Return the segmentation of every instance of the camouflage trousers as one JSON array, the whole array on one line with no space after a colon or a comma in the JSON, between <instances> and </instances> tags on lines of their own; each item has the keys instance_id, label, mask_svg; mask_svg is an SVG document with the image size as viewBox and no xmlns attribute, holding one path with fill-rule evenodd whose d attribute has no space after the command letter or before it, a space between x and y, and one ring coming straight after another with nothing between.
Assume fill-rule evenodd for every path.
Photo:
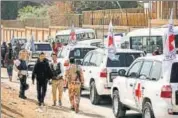
<instances>
[{"instance_id":1,"label":"camouflage trousers","mask_svg":"<svg viewBox=\"0 0 178 118\"><path fill-rule=\"evenodd\" d=\"M57 88L58 90L58 100L61 100L62 99L63 89L63 79L59 79L61 80L52 80L52 91L53 97L53 101L57 101L56 100Z\"/></svg>"},{"instance_id":2,"label":"camouflage trousers","mask_svg":"<svg viewBox=\"0 0 178 118\"><path fill-rule=\"evenodd\" d=\"M80 96L81 84L79 83L74 83L76 82L72 83L69 83L68 88L70 102L72 107L76 109L77 108L78 109L79 108Z\"/></svg>"}]
</instances>

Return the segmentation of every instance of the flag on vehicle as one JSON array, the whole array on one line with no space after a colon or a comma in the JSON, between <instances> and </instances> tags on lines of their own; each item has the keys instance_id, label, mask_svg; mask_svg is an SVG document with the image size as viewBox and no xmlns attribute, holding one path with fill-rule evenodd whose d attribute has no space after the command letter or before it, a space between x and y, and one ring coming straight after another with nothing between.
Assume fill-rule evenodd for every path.
<instances>
[{"instance_id":1,"label":"flag on vehicle","mask_svg":"<svg viewBox=\"0 0 178 118\"><path fill-rule=\"evenodd\" d=\"M168 26L168 31L166 32L164 44L164 56L165 56L164 60L167 61L173 60L176 59L176 54L175 41L175 37L173 27L173 10L172 8L171 13Z\"/></svg>"},{"instance_id":2,"label":"flag on vehicle","mask_svg":"<svg viewBox=\"0 0 178 118\"><path fill-rule=\"evenodd\" d=\"M71 45L75 45L77 41L76 36L75 29L74 25L72 25L69 39L69 44Z\"/></svg>"},{"instance_id":3,"label":"flag on vehicle","mask_svg":"<svg viewBox=\"0 0 178 118\"><path fill-rule=\"evenodd\" d=\"M112 21L110 21L108 32L107 41L108 39L108 57L112 60L116 59L115 58L116 48L114 40L113 28Z\"/></svg>"},{"instance_id":4,"label":"flag on vehicle","mask_svg":"<svg viewBox=\"0 0 178 118\"><path fill-rule=\"evenodd\" d=\"M14 35L13 35L11 40L10 41L11 45L13 46L15 42L14 39Z\"/></svg>"},{"instance_id":5,"label":"flag on vehicle","mask_svg":"<svg viewBox=\"0 0 178 118\"><path fill-rule=\"evenodd\" d=\"M31 48L32 52L35 52L35 48L34 39L32 35L31 42Z\"/></svg>"}]
</instances>

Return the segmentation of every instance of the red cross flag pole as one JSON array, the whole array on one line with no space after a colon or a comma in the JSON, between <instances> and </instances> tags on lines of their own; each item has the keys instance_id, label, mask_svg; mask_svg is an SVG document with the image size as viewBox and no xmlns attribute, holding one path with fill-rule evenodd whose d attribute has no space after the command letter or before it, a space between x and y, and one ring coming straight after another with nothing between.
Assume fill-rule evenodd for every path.
<instances>
[{"instance_id":1,"label":"red cross flag pole","mask_svg":"<svg viewBox=\"0 0 178 118\"><path fill-rule=\"evenodd\" d=\"M75 45L77 41L76 36L74 25L72 25L70 36L69 40L69 44L74 45Z\"/></svg>"},{"instance_id":2,"label":"red cross flag pole","mask_svg":"<svg viewBox=\"0 0 178 118\"><path fill-rule=\"evenodd\" d=\"M116 49L114 41L113 28L112 21L110 21L108 32L107 41L108 39L108 55L111 60L114 60L115 59L115 55Z\"/></svg>"},{"instance_id":3,"label":"red cross flag pole","mask_svg":"<svg viewBox=\"0 0 178 118\"><path fill-rule=\"evenodd\" d=\"M165 56L164 60L166 61L170 61L176 59L176 54L175 41L175 37L173 27L173 10L172 8L171 13L168 26L168 30L166 34L164 45L164 56Z\"/></svg>"}]
</instances>

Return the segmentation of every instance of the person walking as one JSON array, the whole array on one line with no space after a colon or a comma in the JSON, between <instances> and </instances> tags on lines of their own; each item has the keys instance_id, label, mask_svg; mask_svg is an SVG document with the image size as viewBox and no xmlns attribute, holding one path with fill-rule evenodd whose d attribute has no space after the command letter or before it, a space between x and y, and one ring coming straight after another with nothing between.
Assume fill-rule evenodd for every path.
<instances>
[{"instance_id":1,"label":"person walking","mask_svg":"<svg viewBox=\"0 0 178 118\"><path fill-rule=\"evenodd\" d=\"M42 51L42 53L40 53L39 58L36 63L34 67L34 69L32 73L32 83L33 85L36 77L37 91L37 97L39 105L39 106L44 105L42 106L46 105L44 103L45 94L46 96L47 86L48 80L52 77L52 73L48 62L46 58L45 59L45 55Z\"/></svg>"},{"instance_id":2,"label":"person walking","mask_svg":"<svg viewBox=\"0 0 178 118\"><path fill-rule=\"evenodd\" d=\"M19 59L14 61L15 64L18 70L19 70L18 75L20 82L20 88L19 97L23 99L24 99L28 98L25 96L25 89L26 91L29 87L29 86L26 81L27 79L28 68L27 64L26 55L26 50L24 49L20 51L22 52L20 53L19 54Z\"/></svg>"},{"instance_id":3,"label":"person walking","mask_svg":"<svg viewBox=\"0 0 178 118\"><path fill-rule=\"evenodd\" d=\"M13 68L14 60L13 52L11 42L10 44L9 42L8 47L9 45L8 50L5 56L5 63L7 66L7 71L9 78L10 81L12 81Z\"/></svg>"},{"instance_id":4,"label":"person walking","mask_svg":"<svg viewBox=\"0 0 178 118\"><path fill-rule=\"evenodd\" d=\"M58 100L59 106L62 106L62 102L61 99L62 101L63 87L63 83L64 85L63 80L63 75L62 77L63 73L63 69L60 63L60 62L57 61L57 57L56 53L53 53L52 56L52 64L51 62L50 66L52 73L53 77L52 78L52 88L53 102L54 102L53 106L56 106L56 100L57 102L56 98L57 90L58 88Z\"/></svg>"},{"instance_id":5,"label":"person walking","mask_svg":"<svg viewBox=\"0 0 178 118\"><path fill-rule=\"evenodd\" d=\"M70 101L71 105L71 108L73 111L74 109L77 114L79 111L80 94L81 86L83 85L84 81L83 73L81 68L77 65L75 64L75 60L72 56L70 59L70 65L68 69L66 71L65 78L68 84L69 96Z\"/></svg>"},{"instance_id":6,"label":"person walking","mask_svg":"<svg viewBox=\"0 0 178 118\"><path fill-rule=\"evenodd\" d=\"M7 47L6 42L3 42L3 43L1 47L1 59L2 67L5 67L4 63L6 52L7 54Z\"/></svg>"}]
</instances>

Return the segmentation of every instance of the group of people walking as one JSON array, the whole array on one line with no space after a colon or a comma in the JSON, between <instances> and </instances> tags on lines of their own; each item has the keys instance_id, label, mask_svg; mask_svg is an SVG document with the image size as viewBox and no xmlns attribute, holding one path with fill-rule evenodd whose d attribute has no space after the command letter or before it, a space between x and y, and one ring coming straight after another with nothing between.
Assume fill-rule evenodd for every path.
<instances>
[{"instance_id":1,"label":"group of people walking","mask_svg":"<svg viewBox=\"0 0 178 118\"><path fill-rule=\"evenodd\" d=\"M70 65L68 69L67 69L65 73L64 70L60 62L57 61L57 55L54 51L52 54L52 62L48 62L50 61L45 57L45 53L41 52L32 72L32 82L33 86L36 82L38 106L44 106L46 102L44 102L48 86L48 83L52 85L53 106L57 106L57 102L61 107L62 105L62 97L64 89L64 80L68 83L69 99L71 103L71 109L76 111L76 114L79 110L80 93L81 87L84 81L83 74L81 68L77 65L75 64L75 60L74 58L70 58ZM19 59L15 60L14 63L18 70L18 75L20 82L20 88L19 97L23 99L26 99L25 91L28 90L29 86L27 83L27 74L28 70L26 58L28 54L25 49L20 51L19 55ZM57 98L57 89L58 91L58 101Z\"/></svg>"}]
</instances>

